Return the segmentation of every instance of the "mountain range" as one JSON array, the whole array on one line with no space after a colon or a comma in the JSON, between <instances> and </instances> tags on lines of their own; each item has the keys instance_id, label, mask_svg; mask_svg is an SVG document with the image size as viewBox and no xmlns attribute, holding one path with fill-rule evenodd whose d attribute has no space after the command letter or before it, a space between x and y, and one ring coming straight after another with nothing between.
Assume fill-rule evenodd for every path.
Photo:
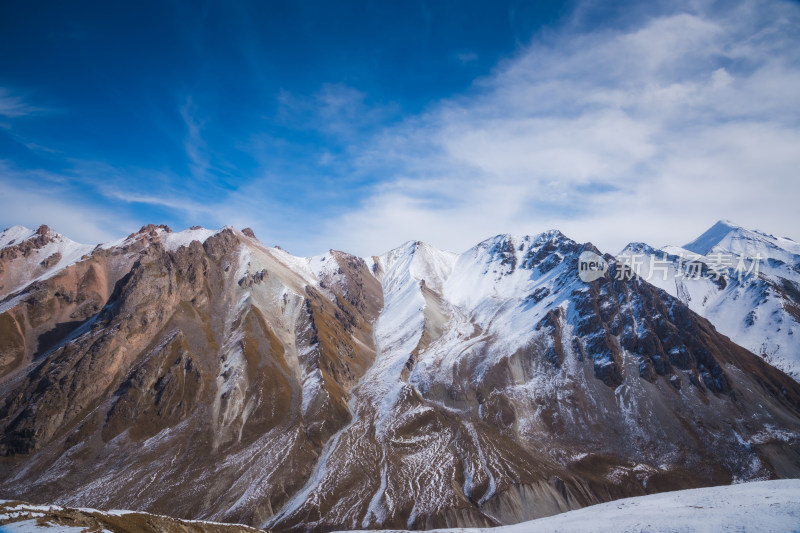
<instances>
[{"instance_id":1,"label":"mountain range","mask_svg":"<svg viewBox=\"0 0 800 533\"><path fill-rule=\"evenodd\" d=\"M304 259L261 243L251 230L193 228L180 232L152 224L118 241L95 246L78 244L44 226L34 231L18 226L0 232L0 498L83 507L132 509L184 518L243 523L282 532L390 527L414 529L511 524L624 497L749 480L800 477L800 328L800 244L721 221L688 246L657 249L636 242L614 257L553 230L533 236L497 235L458 255L411 241L383 255L362 258L338 251ZM606 274L587 284L578 275L582 254L589 252L604 259ZM696 277L677 276L689 254L699 265ZM630 269L630 256L640 257L643 270ZM656 262L666 280L647 275Z\"/></svg>"}]
</instances>

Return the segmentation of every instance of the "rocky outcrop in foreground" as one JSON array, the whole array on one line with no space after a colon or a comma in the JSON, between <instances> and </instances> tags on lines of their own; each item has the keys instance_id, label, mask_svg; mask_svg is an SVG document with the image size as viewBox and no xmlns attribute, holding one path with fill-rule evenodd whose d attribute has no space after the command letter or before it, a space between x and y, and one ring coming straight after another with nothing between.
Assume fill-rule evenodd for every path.
<instances>
[{"instance_id":1,"label":"rocky outcrop in foreground","mask_svg":"<svg viewBox=\"0 0 800 533\"><path fill-rule=\"evenodd\" d=\"M208 522L179 520L164 516L128 511L102 511L84 508L69 508L52 505L33 505L16 501L0 501L0 531L29 530L34 526L38 529L59 533L110 531L116 533L256 533L263 531L241 525L223 524Z\"/></svg>"}]
</instances>

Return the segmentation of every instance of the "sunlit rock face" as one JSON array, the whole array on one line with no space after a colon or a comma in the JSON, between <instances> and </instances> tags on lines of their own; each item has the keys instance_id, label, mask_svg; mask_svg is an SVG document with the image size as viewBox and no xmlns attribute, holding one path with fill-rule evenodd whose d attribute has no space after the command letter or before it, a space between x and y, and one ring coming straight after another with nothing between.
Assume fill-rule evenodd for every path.
<instances>
[{"instance_id":1,"label":"sunlit rock face","mask_svg":"<svg viewBox=\"0 0 800 533\"><path fill-rule=\"evenodd\" d=\"M304 259L260 243L251 231L193 229L176 233L165 227L149 226L117 242L95 247L74 244L46 228L33 232L17 227L0 234L0 461L0 497L85 507L134 509L186 518L239 522L280 531L391 527L414 528L512 523L619 497L743 480L800 476L800 384L724 336L680 300L637 277L616 276L621 266L609 255L607 274L588 284L578 278L578 258L583 251L600 252L554 231L530 237L496 236L457 256L414 241L381 256L360 258L336 251Z\"/></svg>"}]
</instances>

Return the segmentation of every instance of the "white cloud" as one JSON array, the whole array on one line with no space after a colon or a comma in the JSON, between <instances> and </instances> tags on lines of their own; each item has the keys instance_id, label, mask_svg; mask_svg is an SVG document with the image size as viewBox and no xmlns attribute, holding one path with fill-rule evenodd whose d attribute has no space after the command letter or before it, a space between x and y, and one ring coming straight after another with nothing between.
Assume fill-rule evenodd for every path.
<instances>
[{"instance_id":1,"label":"white cloud","mask_svg":"<svg viewBox=\"0 0 800 533\"><path fill-rule=\"evenodd\" d=\"M195 180L208 181L208 173L211 166L210 159L208 152L208 147L202 136L202 130L205 123L197 118L197 108L192 97L187 97L186 102L180 109L180 114L186 128L186 136L183 143L185 153L190 171Z\"/></svg>"},{"instance_id":2,"label":"white cloud","mask_svg":"<svg viewBox=\"0 0 800 533\"><path fill-rule=\"evenodd\" d=\"M613 253L631 240L644 240L656 245L688 242L719 218L728 218L749 226L799 238L800 214L795 205L800 193L800 95L800 7L792 3L752 0L726 6L723 12L703 2L684 5L684 9L646 18L624 30L580 31L577 23L568 24L546 39L536 40L518 56L500 64L491 76L477 81L471 94L440 103L428 112L382 134L369 149L358 153L359 172L392 175L358 208L329 222L317 241L361 254L376 253L411 238L459 251L496 232L533 233L556 227L578 240L590 241Z\"/></svg>"}]
</instances>

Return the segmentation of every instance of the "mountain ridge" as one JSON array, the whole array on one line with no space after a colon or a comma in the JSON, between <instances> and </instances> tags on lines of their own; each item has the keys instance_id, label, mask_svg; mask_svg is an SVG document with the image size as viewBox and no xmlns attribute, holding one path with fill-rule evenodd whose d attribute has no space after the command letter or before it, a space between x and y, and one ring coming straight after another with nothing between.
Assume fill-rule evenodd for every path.
<instances>
[{"instance_id":1,"label":"mountain ridge","mask_svg":"<svg viewBox=\"0 0 800 533\"><path fill-rule=\"evenodd\" d=\"M728 339L680 301L640 278L620 276L625 267L607 253L608 275L588 284L577 278L580 253L600 251L552 231L533 236L496 235L461 254L446 253L414 240L381 256L361 258L337 251L300 259L233 228L172 233L164 226L146 226L122 240L93 248L91 253L4 297L0 321L6 333L0 351L1 497L110 508L135 505L139 510L295 531L379 527L422 528L509 524L617 498L670 489L800 475L800 385ZM27 256L8 257L6 272Z\"/></svg>"}]
</instances>

